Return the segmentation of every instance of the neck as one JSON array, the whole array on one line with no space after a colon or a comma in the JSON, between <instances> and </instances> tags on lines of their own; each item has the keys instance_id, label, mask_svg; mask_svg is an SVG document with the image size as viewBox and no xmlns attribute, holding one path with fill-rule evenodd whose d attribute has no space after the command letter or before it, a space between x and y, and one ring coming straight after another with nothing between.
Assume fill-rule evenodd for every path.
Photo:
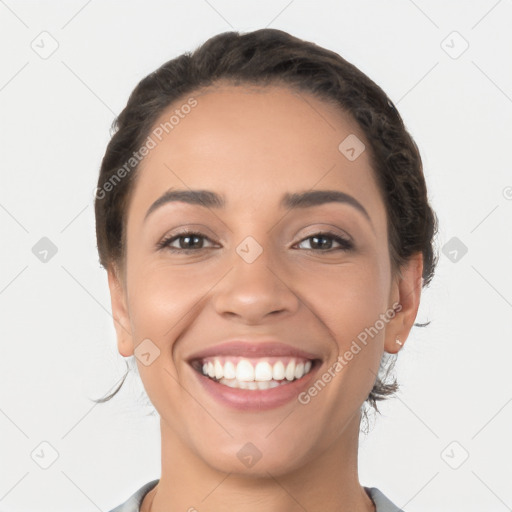
<instances>
[{"instance_id":1,"label":"neck","mask_svg":"<svg viewBox=\"0 0 512 512\"><path fill-rule=\"evenodd\" d=\"M233 472L221 472L208 465L185 445L165 422L161 419L162 459L162 471L159 483L146 497L140 512L198 512L229 512L233 510L240 512L252 512L255 508L269 512L302 512L306 510L321 510L325 512L375 512L375 506L358 481L357 457L360 416L358 413L331 446L326 450L289 472L265 471L256 477Z\"/></svg>"}]
</instances>

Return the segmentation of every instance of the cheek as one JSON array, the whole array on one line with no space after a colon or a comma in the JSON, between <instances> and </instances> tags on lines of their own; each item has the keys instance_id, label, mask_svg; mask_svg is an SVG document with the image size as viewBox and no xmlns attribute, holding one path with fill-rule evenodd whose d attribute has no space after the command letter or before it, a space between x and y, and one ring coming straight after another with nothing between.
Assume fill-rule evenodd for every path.
<instances>
[{"instance_id":1,"label":"cheek","mask_svg":"<svg viewBox=\"0 0 512 512\"><path fill-rule=\"evenodd\" d=\"M376 259L369 259L362 263L351 265L325 276L321 280L310 278L311 282L307 288L311 290L316 290L314 294L310 294L311 302L315 304L315 311L321 319L327 332L332 341L332 351L321 378L334 384L327 393L332 394L332 399L326 403L345 404L345 410L356 410L365 399L372 387L376 377L383 351L385 326L380 317L386 310L389 291L388 272ZM328 412L335 417L344 414L336 407Z\"/></svg>"},{"instance_id":2,"label":"cheek","mask_svg":"<svg viewBox=\"0 0 512 512\"><path fill-rule=\"evenodd\" d=\"M356 264L339 267L323 273L305 274L300 278L303 296L308 300L316 315L335 336L340 350L341 350L367 328L375 324L381 314L385 312L389 293L388 274L377 261L367 259Z\"/></svg>"},{"instance_id":3,"label":"cheek","mask_svg":"<svg viewBox=\"0 0 512 512\"><path fill-rule=\"evenodd\" d=\"M173 335L181 330L183 323L187 322L188 317L192 316L201 294L202 286L196 286L193 279L186 279L177 271L163 268L154 265L146 267L144 271L134 276L129 300L130 304L130 313L133 328L140 340L142 336L154 339L156 344L163 345L173 339Z\"/></svg>"},{"instance_id":4,"label":"cheek","mask_svg":"<svg viewBox=\"0 0 512 512\"><path fill-rule=\"evenodd\" d=\"M199 300L203 293L202 286L194 286L194 280L184 278L183 273L153 264L146 264L143 271L132 272L129 293L129 301L131 324L134 342L136 346L135 353L139 372L143 385L150 400L159 413L174 419L180 418L177 409L183 398L179 383L182 377L180 373L181 368L176 360L176 349L180 335L195 318ZM150 364L146 364L143 357L140 358L136 355L148 351L151 355ZM179 428L178 420L174 427ZM137 351L139 343L141 348Z\"/></svg>"},{"instance_id":5,"label":"cheek","mask_svg":"<svg viewBox=\"0 0 512 512\"><path fill-rule=\"evenodd\" d=\"M311 416L324 419L323 425L328 425L332 430L329 435L335 436L339 430L339 426L347 421L347 417L357 411L372 389L378 370L383 349L384 329L380 328L380 315L386 311L388 290L386 268L382 267L375 257L369 257L347 266L330 269L325 273L313 275L304 274L301 281L302 291L310 301L308 305L314 313L316 318L322 325L318 324L318 332L324 331L332 340L331 352L329 358L314 385L307 391L308 406Z\"/></svg>"}]
</instances>

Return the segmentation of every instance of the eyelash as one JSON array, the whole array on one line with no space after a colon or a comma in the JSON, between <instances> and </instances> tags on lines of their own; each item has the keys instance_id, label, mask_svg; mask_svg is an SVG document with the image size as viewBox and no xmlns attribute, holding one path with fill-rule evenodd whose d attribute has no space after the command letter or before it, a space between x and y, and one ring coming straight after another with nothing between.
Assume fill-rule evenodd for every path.
<instances>
[{"instance_id":1,"label":"eyelash","mask_svg":"<svg viewBox=\"0 0 512 512\"><path fill-rule=\"evenodd\" d=\"M203 247L196 249L171 247L170 244L176 240L187 237L197 237L211 241L207 236L197 232L188 231L169 236L165 238L156 245L159 250L164 249L164 248L174 253L189 253L208 248ZM341 247L326 249L328 250L316 249L303 249L312 252L332 252L338 250L349 251L354 249L354 245L350 240L343 238L336 234L328 231L322 231L311 235L302 239L299 244L307 240L314 238L329 238L338 243Z\"/></svg>"}]
</instances>

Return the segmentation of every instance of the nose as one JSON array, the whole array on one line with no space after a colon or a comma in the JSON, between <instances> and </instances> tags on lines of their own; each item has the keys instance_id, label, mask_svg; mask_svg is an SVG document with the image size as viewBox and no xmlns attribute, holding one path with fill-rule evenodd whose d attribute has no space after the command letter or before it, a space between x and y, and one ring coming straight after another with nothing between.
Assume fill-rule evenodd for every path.
<instances>
[{"instance_id":1,"label":"nose","mask_svg":"<svg viewBox=\"0 0 512 512\"><path fill-rule=\"evenodd\" d=\"M255 325L266 321L270 318L283 318L296 312L299 306L299 299L289 286L285 275L279 271L278 267L267 259L264 251L256 261L249 263L237 256L234 260L234 264L231 270L219 284L217 288L217 292L213 298L214 308L219 315L235 319L241 323Z\"/></svg>"}]
</instances>

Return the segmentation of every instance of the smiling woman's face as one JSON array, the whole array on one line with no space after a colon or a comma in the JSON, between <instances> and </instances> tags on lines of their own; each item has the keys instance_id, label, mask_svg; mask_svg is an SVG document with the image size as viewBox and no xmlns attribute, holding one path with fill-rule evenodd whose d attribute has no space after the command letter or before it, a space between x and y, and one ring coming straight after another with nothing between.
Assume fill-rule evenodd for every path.
<instances>
[{"instance_id":1,"label":"smiling woman's face","mask_svg":"<svg viewBox=\"0 0 512 512\"><path fill-rule=\"evenodd\" d=\"M373 387L383 351L397 352L396 336L404 341L415 318L419 300L420 258L401 282L393 275L389 256L386 209L371 169L368 150L352 161L339 150L340 143L352 133L367 144L355 121L313 96L278 87L259 89L229 86L207 90L194 96L198 103L149 154L141 165L127 216L125 280L119 285L112 272L108 272L120 354L128 357L142 343L137 364L146 390L161 418L163 442L219 471L279 475L329 453L348 456L357 440L360 407ZM276 342L305 353L317 361L302 379L270 389L239 390L215 382L199 373L204 362L195 356L226 341L240 340L243 346ZM265 351L249 362L275 364L280 358L286 366L291 359L283 355L273 359ZM220 362L234 362L235 369L243 354L228 346ZM257 450L263 456L253 467L243 464L244 451ZM296 399L319 379L324 383L304 401ZM378 333L367 337L367 344L357 340L362 331L377 325ZM172 196L151 208L166 193L182 191L188 195ZM358 347L350 361L344 355L356 339ZM176 104L160 118L168 121ZM389 315L399 301L402 310ZM191 191L209 191L198 198ZM392 319L381 321L386 312ZM346 364L336 365L339 356Z\"/></svg>"}]
</instances>

